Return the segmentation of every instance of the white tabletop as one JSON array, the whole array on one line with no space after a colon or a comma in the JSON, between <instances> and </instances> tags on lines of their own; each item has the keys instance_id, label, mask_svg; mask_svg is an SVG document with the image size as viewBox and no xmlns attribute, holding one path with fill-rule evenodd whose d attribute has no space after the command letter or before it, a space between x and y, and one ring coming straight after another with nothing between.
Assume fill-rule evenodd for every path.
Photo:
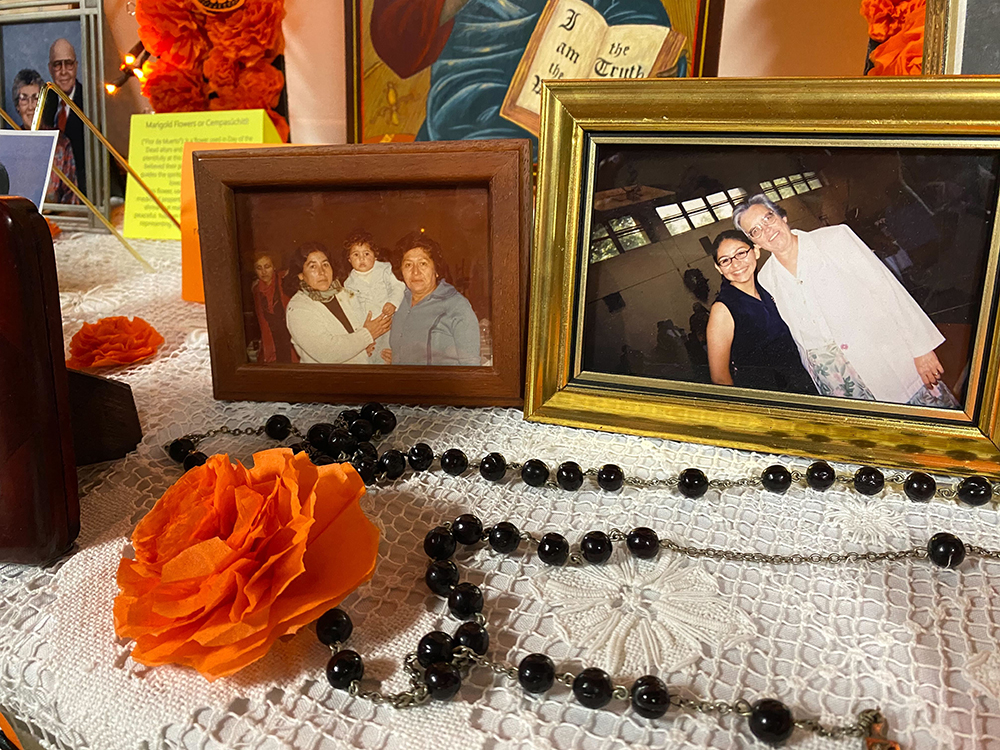
<instances>
[{"instance_id":1,"label":"white tabletop","mask_svg":"<svg viewBox=\"0 0 1000 750\"><path fill-rule=\"evenodd\" d=\"M136 243L159 272L146 275L110 236L80 235L56 242L66 340L85 322L111 315L142 316L167 339L155 359L110 373L132 386L145 438L126 459L80 470L82 530L74 552L46 568L0 565L0 705L26 723L46 747L83 748L372 748L761 748L739 716L708 716L672 709L662 720L641 719L619 700L600 710L584 709L561 684L544 697L529 696L511 679L476 668L453 700L405 710L381 706L328 687L323 670L330 652L319 644L311 627L276 645L265 658L235 676L210 683L188 668L139 666L113 632L112 613L117 565L133 526L182 472L161 447L176 436L218 426L253 427L280 411L302 428L337 416L337 406L213 401L203 306L180 300L180 255L177 243ZM645 673L657 674L682 697L701 700L779 698L799 717L842 725L864 709L880 707L902 748L995 748L1000 729L1000 563L969 557L958 570L938 569L925 560L784 565L694 559L663 552L653 561L633 560L620 548L604 566L550 568L524 548L511 556L480 549L455 555L463 577L484 587L491 659L514 665L531 651L550 654L560 672L600 666L624 686ZM934 532L946 530L983 547L1000 548L997 509L910 503L896 488L870 500L841 487L821 494L797 485L781 496L751 487L712 489L699 500L686 499L674 490L629 487L610 495L588 481L579 492L527 487L509 471L507 481L492 485L473 473L453 478L436 469L370 491L361 504L384 533L376 575L343 603L356 625L349 645L366 659L365 689L405 690L401 660L431 629L454 630L458 623L421 581L427 564L421 541L429 527L471 511L490 524L506 519L534 535L559 530L574 544L589 530L648 526L677 543L775 554L902 549L923 545ZM802 469L807 461L523 422L518 410L394 407L400 426L380 447L461 447L473 460L494 449L514 462L539 457L551 466L573 459L586 468L616 462L631 476L664 479L692 465L719 479L749 478L774 461ZM262 437L223 437L202 446L247 462L254 452L274 445ZM830 741L797 729L787 746L862 748L861 739Z\"/></svg>"}]
</instances>

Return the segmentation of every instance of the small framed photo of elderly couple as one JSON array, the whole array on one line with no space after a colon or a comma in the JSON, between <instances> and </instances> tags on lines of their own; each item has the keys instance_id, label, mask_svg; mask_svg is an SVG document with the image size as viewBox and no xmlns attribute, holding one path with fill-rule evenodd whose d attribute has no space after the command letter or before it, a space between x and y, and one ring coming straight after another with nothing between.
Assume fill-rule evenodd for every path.
<instances>
[{"instance_id":1,"label":"small framed photo of elderly couple","mask_svg":"<svg viewBox=\"0 0 1000 750\"><path fill-rule=\"evenodd\" d=\"M521 405L523 394L532 164L527 140L307 147L194 152L194 167L215 397L237 400L418 403L465 405Z\"/></svg>"},{"instance_id":2,"label":"small framed photo of elderly couple","mask_svg":"<svg viewBox=\"0 0 1000 750\"><path fill-rule=\"evenodd\" d=\"M997 311L998 237L997 213L1000 190L1000 79L763 80L705 79L680 81L551 83L545 96L535 236L525 412L528 419L850 462L1000 477Z\"/></svg>"}]
</instances>

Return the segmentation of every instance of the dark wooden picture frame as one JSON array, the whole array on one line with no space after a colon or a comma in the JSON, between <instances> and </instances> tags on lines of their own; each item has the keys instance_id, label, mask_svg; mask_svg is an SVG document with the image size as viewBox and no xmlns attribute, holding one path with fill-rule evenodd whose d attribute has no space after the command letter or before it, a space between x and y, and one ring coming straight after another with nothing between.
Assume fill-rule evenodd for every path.
<instances>
[{"instance_id":1,"label":"dark wooden picture frame","mask_svg":"<svg viewBox=\"0 0 1000 750\"><path fill-rule=\"evenodd\" d=\"M523 401L527 300L528 256L531 228L531 151L526 139L408 144L328 146L194 152L194 166L214 393L216 399L350 403L378 400L390 403L519 406ZM468 188L485 190L489 314L492 336L492 364L477 367L469 366L258 363L247 360L245 257L251 252L249 226L254 220L243 206L270 193L277 195L362 191L366 194L390 195L392 191L432 190ZM280 217L287 229L290 244L296 241L296 227L317 219L305 215ZM331 237L326 245L335 248L343 238Z\"/></svg>"}]
</instances>

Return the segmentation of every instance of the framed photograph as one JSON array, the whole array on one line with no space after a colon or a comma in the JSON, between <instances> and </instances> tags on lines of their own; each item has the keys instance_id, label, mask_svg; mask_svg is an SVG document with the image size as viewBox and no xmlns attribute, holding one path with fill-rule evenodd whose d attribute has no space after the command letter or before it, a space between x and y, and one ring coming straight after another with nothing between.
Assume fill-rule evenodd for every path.
<instances>
[{"instance_id":1,"label":"framed photograph","mask_svg":"<svg viewBox=\"0 0 1000 750\"><path fill-rule=\"evenodd\" d=\"M659 436L740 448L898 467L1000 476L997 426L999 345L996 336L998 230L996 218L1000 189L1000 80L705 79L667 82L549 83L544 98L525 413L532 420Z\"/></svg>"},{"instance_id":2,"label":"framed photograph","mask_svg":"<svg viewBox=\"0 0 1000 750\"><path fill-rule=\"evenodd\" d=\"M57 134L53 131L0 131L0 194L20 196L29 199L37 208L41 207L46 196L50 189L50 182L58 179L50 174L57 145Z\"/></svg>"},{"instance_id":3,"label":"framed photograph","mask_svg":"<svg viewBox=\"0 0 1000 750\"><path fill-rule=\"evenodd\" d=\"M450 143L307 147L194 152L194 168L215 398L237 400L416 403L466 405L521 405L523 392L531 165L529 146L525 139Z\"/></svg>"},{"instance_id":4,"label":"framed photograph","mask_svg":"<svg viewBox=\"0 0 1000 750\"><path fill-rule=\"evenodd\" d=\"M27 7L22 3L8 3L8 7L0 7L0 75L3 83L0 101L4 110L18 126L29 129L44 86L50 82L59 87L79 107L98 130L105 132L107 123L105 102L103 48L104 17L101 3L68 3L57 0L43 0ZM59 130L55 163L88 197L106 217L110 214L110 169L103 147L75 113L60 106L60 99L52 92L46 94L41 128ZM45 211L70 226L101 226L70 189L59 185L46 196Z\"/></svg>"},{"instance_id":5,"label":"framed photograph","mask_svg":"<svg viewBox=\"0 0 1000 750\"><path fill-rule=\"evenodd\" d=\"M680 76L691 75L692 43L696 33L699 0L518 0L512 3L496 0L345 0L348 141L362 143L509 138L529 138L536 147L542 78L578 78Z\"/></svg>"}]
</instances>

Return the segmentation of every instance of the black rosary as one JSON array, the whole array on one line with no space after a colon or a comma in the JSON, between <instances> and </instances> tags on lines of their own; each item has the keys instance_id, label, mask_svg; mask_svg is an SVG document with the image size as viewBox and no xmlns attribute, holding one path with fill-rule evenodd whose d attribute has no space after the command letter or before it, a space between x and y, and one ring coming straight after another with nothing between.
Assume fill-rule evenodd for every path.
<instances>
[{"instance_id":1,"label":"black rosary","mask_svg":"<svg viewBox=\"0 0 1000 750\"><path fill-rule=\"evenodd\" d=\"M564 535L551 531L537 538L505 520L486 527L476 515L464 514L427 532L423 548L431 560L424 577L429 590L446 599L450 613L464 621L451 636L441 630L426 634L403 662L412 688L393 695L361 690L365 662L357 652L342 648L354 628L347 613L332 608L317 621L317 636L334 651L326 670L329 684L354 696L402 708L454 697L470 668L481 667L518 682L527 693L543 694L558 682L570 688L578 703L597 710L616 700L626 700L641 718L660 719L671 707L722 716L732 713L746 718L752 735L769 744L783 743L796 727L829 738L867 738L867 747L891 750L899 746L885 738L885 721L878 708L864 709L852 723L828 728L811 719L795 719L790 709L774 698L732 702L694 700L677 696L656 674L643 675L629 687L615 683L605 671L591 666L577 673L558 672L550 657L540 653L525 655L516 667L487 659L489 637L482 612L485 602L480 587L462 580L452 557L458 544L472 547L484 543L496 553L513 554L523 543L533 546L540 561L553 566L606 563L621 543L635 558L650 559L665 551L692 557L775 565L834 564L927 559L940 568L957 568L969 554L1000 562L1000 551L969 545L946 531L934 534L925 546L881 552L778 555L686 546L661 537L651 528L587 532L574 551ZM710 479L698 468L684 469L677 477L651 480L628 476L615 464L584 470L572 460L559 464L553 481L549 467L538 458L511 464L495 451L479 460L478 473L486 480L499 483L512 468L529 487L552 486L567 491L580 490L586 477L593 477L600 488L611 493L625 486L674 488L687 498L700 498L708 489L747 486L782 494L796 481L822 492L838 483L867 496L877 495L888 483L898 485L913 502L928 502L935 496L974 507L994 501L994 486L983 476L970 476L944 488L922 471L887 476L875 467L861 467L854 475L840 476L825 461L812 462L804 474L776 464L765 469L760 476L740 480ZM333 423L314 423L303 436L284 415L274 415L258 428L231 429L227 427L179 438L165 446L171 457L189 469L208 460L197 448L199 442L219 434L262 435L281 441L294 435L299 441L290 446L295 452L306 451L317 465L349 460L367 485L400 479L408 467L414 472L430 471L436 456L431 446L418 442L405 453L391 448L379 454L373 442L390 434L397 424L394 414L380 404L370 402L360 410L343 410ZM437 457L442 470L453 477L465 473L471 464L464 451L451 447Z\"/></svg>"}]
</instances>

